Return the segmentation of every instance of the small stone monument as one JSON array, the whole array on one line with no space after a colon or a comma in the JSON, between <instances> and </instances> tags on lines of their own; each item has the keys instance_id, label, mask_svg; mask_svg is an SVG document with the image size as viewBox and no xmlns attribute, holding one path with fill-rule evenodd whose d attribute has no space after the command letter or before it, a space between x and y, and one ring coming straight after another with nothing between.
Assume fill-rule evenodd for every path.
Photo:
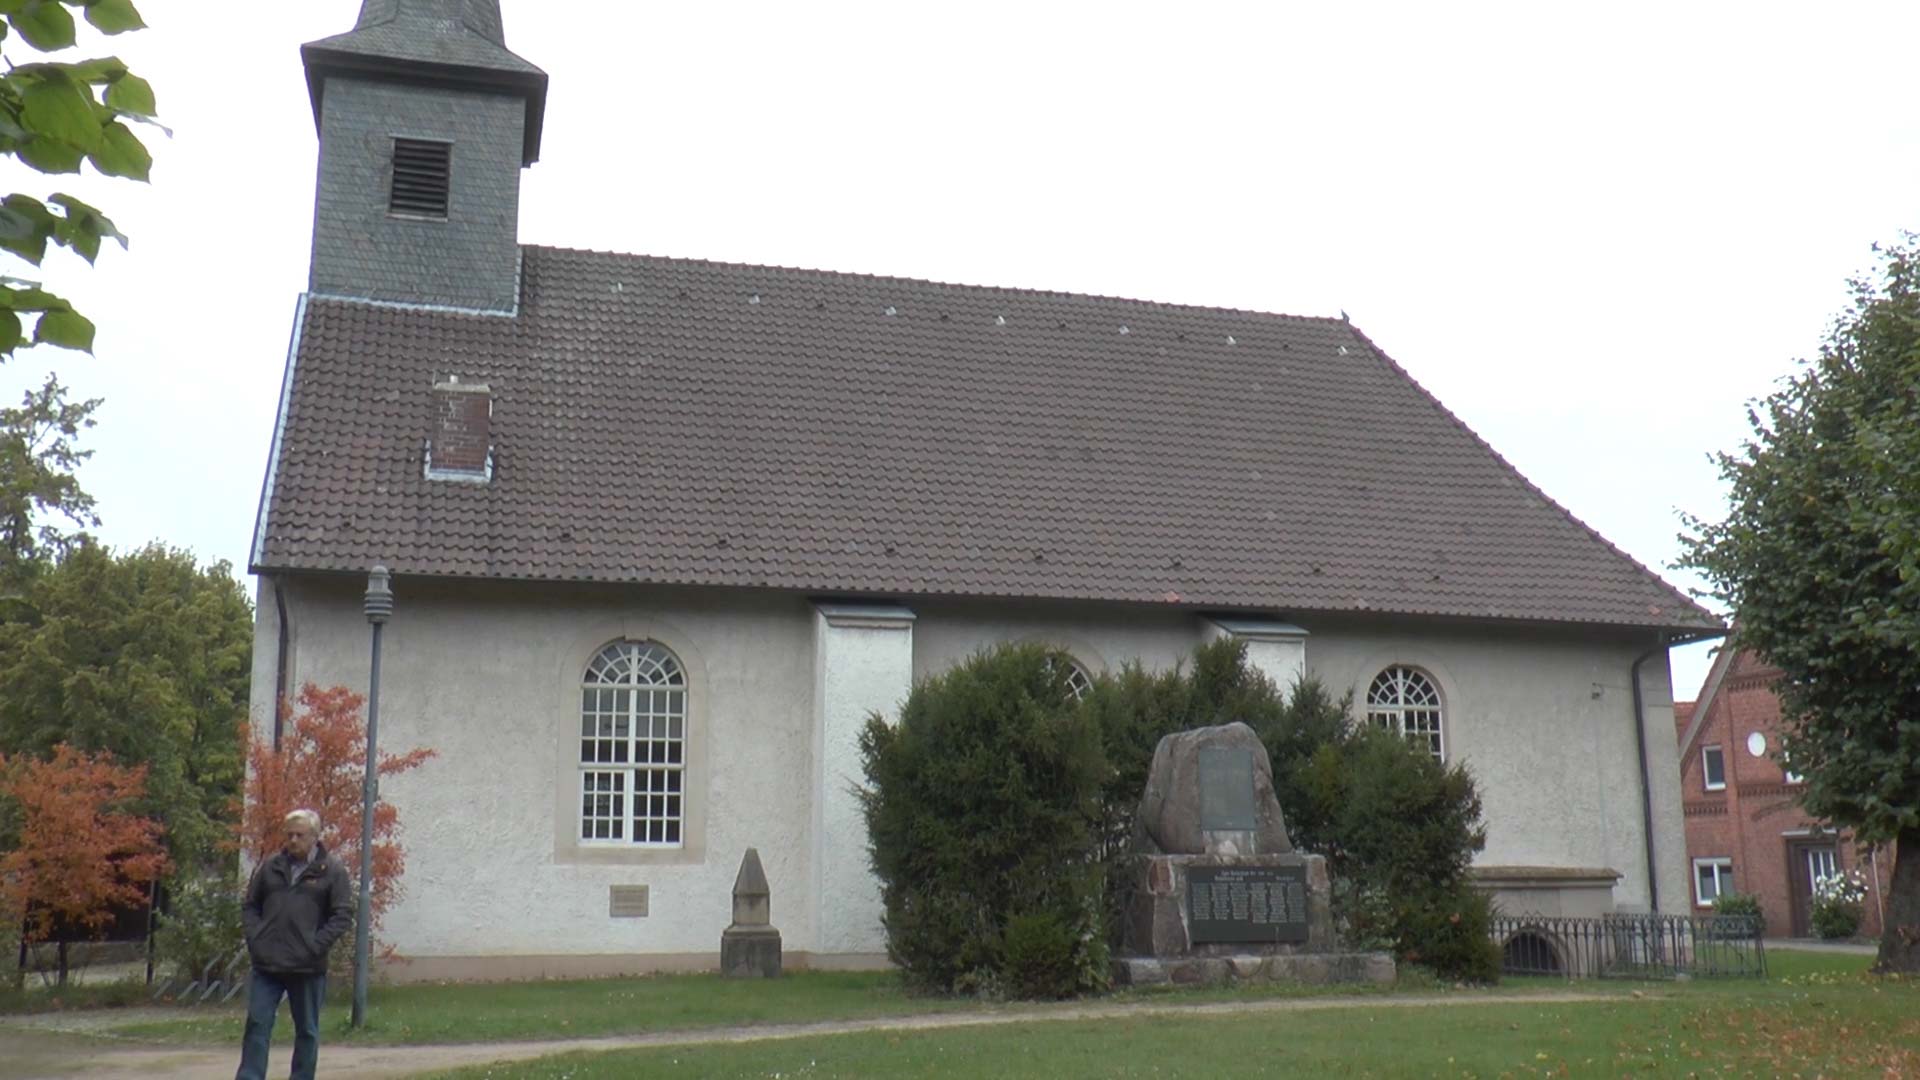
<instances>
[{"instance_id":1,"label":"small stone monument","mask_svg":"<svg viewBox=\"0 0 1920 1080\"><path fill-rule=\"evenodd\" d=\"M721 946L721 974L725 977L779 977L782 971L782 946L780 932L770 925L770 890L756 848L747 848L732 892L732 924L723 931Z\"/></svg>"},{"instance_id":2,"label":"small stone monument","mask_svg":"<svg viewBox=\"0 0 1920 1080\"><path fill-rule=\"evenodd\" d=\"M1342 952L1333 929L1330 882L1323 856L1294 852L1273 787L1271 763L1263 745L1248 725L1236 723L1167 735L1158 743L1136 817L1132 892L1127 902L1123 955L1115 961L1117 983L1124 985L1219 982L1252 979L1328 982L1391 981L1395 968L1390 955Z\"/></svg>"}]
</instances>

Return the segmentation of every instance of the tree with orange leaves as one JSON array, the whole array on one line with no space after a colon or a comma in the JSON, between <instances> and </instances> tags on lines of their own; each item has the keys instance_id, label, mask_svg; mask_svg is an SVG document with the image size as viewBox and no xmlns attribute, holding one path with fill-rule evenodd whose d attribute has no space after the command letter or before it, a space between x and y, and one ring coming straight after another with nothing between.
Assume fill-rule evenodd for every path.
<instances>
[{"instance_id":1,"label":"tree with orange leaves","mask_svg":"<svg viewBox=\"0 0 1920 1080\"><path fill-rule=\"evenodd\" d=\"M282 702L282 716L288 718L279 749L253 735L249 744L245 804L240 824L240 845L256 865L279 849L284 815L297 808L311 809L321 815L321 844L352 873L357 873L362 819L362 781L366 751L366 726L361 710L365 698L344 687L321 688L308 682L299 690L297 713ZM405 864L397 810L382 797L374 805L371 906L374 925L397 898ZM417 748L401 755L381 754L377 770L380 777L391 776L417 768L436 754L431 748Z\"/></svg>"},{"instance_id":2,"label":"tree with orange leaves","mask_svg":"<svg viewBox=\"0 0 1920 1080\"><path fill-rule=\"evenodd\" d=\"M0 858L0 901L9 916L20 919L25 942L45 941L58 927L77 927L92 936L112 922L116 911L146 904L150 886L169 870L160 823L119 809L145 795L146 766L119 767L108 753L88 754L61 743L48 760L0 755L0 791L17 805L19 828L17 846ZM65 937L60 942L60 983L67 980Z\"/></svg>"}]
</instances>

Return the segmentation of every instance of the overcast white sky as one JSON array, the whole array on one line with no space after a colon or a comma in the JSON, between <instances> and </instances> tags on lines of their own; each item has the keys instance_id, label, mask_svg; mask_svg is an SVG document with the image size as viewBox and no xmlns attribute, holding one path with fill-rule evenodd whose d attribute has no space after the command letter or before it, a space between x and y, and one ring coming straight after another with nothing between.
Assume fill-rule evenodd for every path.
<instances>
[{"instance_id":1,"label":"overcast white sky","mask_svg":"<svg viewBox=\"0 0 1920 1080\"><path fill-rule=\"evenodd\" d=\"M1723 496L1708 455L1745 435L1744 405L1813 351L1873 244L1920 225L1920 111L1912 108L1912 43L1920 39L1920 4L1605 4L650 3L639 0L503 0L509 45L552 76L542 160L524 175L523 242L1075 291L1312 315L1342 311L1537 485L1626 551L1679 584L1676 510L1717 516ZM83 477L116 547L159 539L244 570L295 300L306 281L316 146L297 45L351 27L360 0L259 4L139 0L151 29L90 45L122 56L153 82L173 139L155 138L153 185L36 176L8 163L5 190L70 190L104 207L134 240L92 269L57 255L41 275L101 323L95 355L27 352L0 369L7 399L54 367L79 395L104 397ZM1674 652L1677 696L1692 697L1708 660L1700 646Z\"/></svg>"}]
</instances>

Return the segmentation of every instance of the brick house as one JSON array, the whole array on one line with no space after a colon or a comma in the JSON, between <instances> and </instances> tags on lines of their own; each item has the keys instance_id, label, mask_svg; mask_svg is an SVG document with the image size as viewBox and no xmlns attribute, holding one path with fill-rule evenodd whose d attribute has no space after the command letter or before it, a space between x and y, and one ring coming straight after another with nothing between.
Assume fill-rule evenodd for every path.
<instances>
[{"instance_id":1,"label":"brick house","mask_svg":"<svg viewBox=\"0 0 1920 1080\"><path fill-rule=\"evenodd\" d=\"M1809 900L1815 879L1835 872L1859 870L1870 889L1860 934L1877 938L1881 924L1881 890L1892 872L1891 852L1872 853L1857 846L1845 832L1822 826L1802 812L1795 799L1798 780L1779 760L1781 705L1772 688L1782 673L1749 651L1722 648L1710 669L1699 701L1675 703L1687 849L1691 871L1691 900L1696 910L1709 909L1716 896L1733 890L1758 896L1771 937L1810 937Z\"/></svg>"},{"instance_id":2,"label":"brick house","mask_svg":"<svg viewBox=\"0 0 1920 1080\"><path fill-rule=\"evenodd\" d=\"M1718 621L1541 493L1345 319L1298 317L1049 292L543 247L518 241L519 175L539 157L547 75L509 50L493 0L366 0L354 29L303 48L320 146L310 285L298 302L249 567L259 577L252 720L270 738L277 699L302 683L366 685L369 641L360 598L372 563L392 568L397 610L385 631L381 745L435 747L434 762L383 785L406 823L408 874L383 932L411 961L396 978L576 975L712 966L744 849L758 848L791 964L883 964L884 938L857 797L857 734L869 714L893 715L913 685L998 642L1043 641L1071 653L1080 675L1179 664L1199 642L1230 635L1283 687L1305 674L1355 699L1356 719L1400 730L1478 777L1490 836L1475 871L1507 910L1558 914L1687 909L1667 646L1720 632ZM641 200L592 212L660 212Z\"/></svg>"}]
</instances>

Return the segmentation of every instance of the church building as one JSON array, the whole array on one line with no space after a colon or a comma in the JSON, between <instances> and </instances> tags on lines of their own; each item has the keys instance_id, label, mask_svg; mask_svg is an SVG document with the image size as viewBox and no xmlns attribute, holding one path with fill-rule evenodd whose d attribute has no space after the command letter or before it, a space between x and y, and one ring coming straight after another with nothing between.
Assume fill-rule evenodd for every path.
<instances>
[{"instance_id":1,"label":"church building","mask_svg":"<svg viewBox=\"0 0 1920 1080\"><path fill-rule=\"evenodd\" d=\"M409 962L389 972L400 979L567 976L714 967L743 852L759 850L790 967L884 964L884 938L858 802L857 733L870 712L893 716L912 686L1001 641L1041 641L1067 650L1085 675L1175 665L1210 637L1243 638L1255 663L1285 686L1306 673L1355 698L1355 721L1400 729L1478 778L1490 833L1476 871L1507 911L1570 914L1691 908L1666 648L1720 631L1717 620L1546 497L1347 321L853 274L539 247L518 236L520 173L540 157L548 75L508 49L497 0L366 0L353 29L303 47L320 147L310 283L298 302L250 560L259 587L252 716L263 735L276 723L275 700L306 683L368 688L370 635L361 600L372 565L391 567L396 611L384 630L379 742L387 749L433 747L436 758L382 787L402 815L408 869L382 933Z\"/></svg>"}]
</instances>

